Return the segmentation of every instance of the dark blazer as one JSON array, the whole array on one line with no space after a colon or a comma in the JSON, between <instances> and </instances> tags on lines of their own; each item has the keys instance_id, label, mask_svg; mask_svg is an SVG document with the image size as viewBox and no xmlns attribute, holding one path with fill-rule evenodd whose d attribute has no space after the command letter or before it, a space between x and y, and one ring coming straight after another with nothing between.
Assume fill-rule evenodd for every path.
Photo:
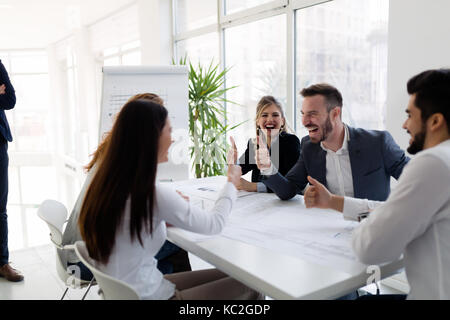
<instances>
[{"instance_id":1,"label":"dark blazer","mask_svg":"<svg viewBox=\"0 0 450 320\"><path fill-rule=\"evenodd\" d=\"M404 167L410 160L395 142L390 134L386 131L367 130L348 127L349 135L348 147L353 181L354 197L365 199L382 201L386 200L390 192L390 176L398 179ZM301 148L301 154L295 166L284 176L279 173L271 176L264 176L263 183L278 195L280 199L285 200L292 198L297 194L301 194L308 182L307 178L308 174L327 187L326 174L326 151L322 149L319 143L312 143L308 135L302 139Z\"/></svg>"},{"instance_id":2,"label":"dark blazer","mask_svg":"<svg viewBox=\"0 0 450 320\"><path fill-rule=\"evenodd\" d=\"M4 94L0 94L0 135L6 140L10 142L12 141L12 137L10 129L4 110L8 110L14 107L16 102L16 98L14 89L9 79L7 72L0 59L0 85L5 84L6 87L5 91L7 92Z\"/></svg>"},{"instance_id":3,"label":"dark blazer","mask_svg":"<svg viewBox=\"0 0 450 320\"><path fill-rule=\"evenodd\" d=\"M288 173L291 168L295 165L300 155L300 142L297 136L285 132L281 132L277 140L274 141L269 151L274 164L278 169L280 173L284 175ZM261 182L263 178L255 162L255 147L252 139L249 139L245 153L239 158L239 165L241 166L243 175L252 170L252 182ZM269 187L267 192L273 192ZM279 157L274 156L278 153Z\"/></svg>"}]
</instances>

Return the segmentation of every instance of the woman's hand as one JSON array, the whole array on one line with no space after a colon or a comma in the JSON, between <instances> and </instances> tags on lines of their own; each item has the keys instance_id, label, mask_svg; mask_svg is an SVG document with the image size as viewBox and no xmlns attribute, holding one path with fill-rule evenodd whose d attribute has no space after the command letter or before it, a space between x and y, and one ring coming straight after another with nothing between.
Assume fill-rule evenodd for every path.
<instances>
[{"instance_id":1,"label":"woman's hand","mask_svg":"<svg viewBox=\"0 0 450 320\"><path fill-rule=\"evenodd\" d=\"M237 190L240 184L240 179L242 174L242 170L240 166L236 165L228 165L228 169L227 173L228 181L234 184Z\"/></svg>"}]
</instances>

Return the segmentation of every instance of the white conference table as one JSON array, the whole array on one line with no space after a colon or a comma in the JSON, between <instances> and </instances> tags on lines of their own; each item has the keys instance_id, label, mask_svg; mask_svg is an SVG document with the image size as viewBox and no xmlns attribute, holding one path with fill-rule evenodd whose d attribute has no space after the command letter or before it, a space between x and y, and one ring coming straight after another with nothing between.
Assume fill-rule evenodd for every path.
<instances>
[{"instance_id":1,"label":"white conference table","mask_svg":"<svg viewBox=\"0 0 450 320\"><path fill-rule=\"evenodd\" d=\"M274 299L335 299L366 285L369 277L373 273L367 273L367 269L358 262L350 263L346 268L321 265L310 260L282 253L263 247L236 240L220 235L200 240L193 238L192 234L178 228L171 227L167 229L169 240L214 266L225 273L252 288ZM396 273L403 267L402 260L380 265L380 280ZM178 189L182 186L182 191L193 199L197 199L198 192L189 193L189 185L195 183L213 181L217 182L217 177L198 180L192 180L175 183L174 187ZM244 197L237 200L235 208L247 201ZM280 200L278 210L282 210L286 202ZM273 194L267 194L266 197L277 197Z\"/></svg>"}]
</instances>

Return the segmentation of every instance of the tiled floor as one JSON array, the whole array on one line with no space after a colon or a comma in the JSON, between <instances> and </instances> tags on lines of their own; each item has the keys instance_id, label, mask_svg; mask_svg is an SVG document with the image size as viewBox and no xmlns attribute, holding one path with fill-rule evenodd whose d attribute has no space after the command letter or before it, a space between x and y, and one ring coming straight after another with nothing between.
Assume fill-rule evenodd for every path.
<instances>
[{"instance_id":1,"label":"tiled floor","mask_svg":"<svg viewBox=\"0 0 450 320\"><path fill-rule=\"evenodd\" d=\"M56 252L52 244L15 251L10 252L10 258L13 267L19 270L23 273L25 280L19 283L7 282L4 278L0 278L0 300L57 300L61 298L65 289L65 284L60 280L56 271ZM208 268L212 268L212 266L196 257L189 254L191 265L193 270L198 270ZM70 289L64 299L71 300L80 300L84 294L86 289ZM98 292L98 286L93 286L86 297L89 300L95 300L100 299Z\"/></svg>"},{"instance_id":2,"label":"tiled floor","mask_svg":"<svg viewBox=\"0 0 450 320\"><path fill-rule=\"evenodd\" d=\"M64 283L60 280L56 271L56 253L53 245L49 244L41 246L26 249L14 251L10 253L10 259L12 262L12 266L21 271L25 277L24 281L17 283L8 282L4 278L0 278L0 300L57 300L61 298L65 288ZM212 268L211 265L193 255L189 254L190 263L193 270ZM69 289L65 299L70 300L80 300L87 289ZM98 286L93 286L86 297L87 300L97 300L102 298L98 294ZM401 293L401 292L381 284L380 288L382 293ZM363 288L367 291L374 293L376 287L373 285Z\"/></svg>"},{"instance_id":3,"label":"tiled floor","mask_svg":"<svg viewBox=\"0 0 450 320\"><path fill-rule=\"evenodd\" d=\"M0 300L51 300L60 299L65 289L65 285L59 278L56 271L56 266L55 249L51 244L32 248L14 251L10 253L10 258L13 267L19 270L24 274L25 280L19 283L7 282L4 278L0 278ZM80 299L84 293L84 289L69 289L65 299ZM87 295L91 299L100 299L95 289Z\"/></svg>"}]
</instances>

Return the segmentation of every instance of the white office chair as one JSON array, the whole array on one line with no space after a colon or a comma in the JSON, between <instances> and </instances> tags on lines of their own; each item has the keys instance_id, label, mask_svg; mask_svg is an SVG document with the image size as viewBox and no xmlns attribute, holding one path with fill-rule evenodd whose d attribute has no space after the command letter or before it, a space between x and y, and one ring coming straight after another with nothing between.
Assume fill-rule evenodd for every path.
<instances>
[{"instance_id":1,"label":"white office chair","mask_svg":"<svg viewBox=\"0 0 450 320\"><path fill-rule=\"evenodd\" d=\"M103 299L108 300L140 300L140 298L136 291L130 286L124 282L120 280L114 278L100 271L94 266L93 261L89 256L88 251L84 242L82 241L77 241L74 246L75 247L75 251L78 257L83 263L91 271L95 278L100 288L99 293Z\"/></svg>"},{"instance_id":2,"label":"white office chair","mask_svg":"<svg viewBox=\"0 0 450 320\"><path fill-rule=\"evenodd\" d=\"M40 218L46 222L50 230L50 238L52 242L56 247L56 251L61 250L75 250L72 245L63 246L62 243L63 233L62 235L63 226L66 221L68 213L66 207L60 202L53 200L45 200L40 206L37 213ZM94 277L91 281L81 280L76 266L72 266L66 267L65 263L61 259L57 251L56 254L56 268L59 278L65 283L66 288L60 300L63 300L69 288L83 288L88 287L82 298L84 300L90 288L95 282Z\"/></svg>"}]
</instances>

